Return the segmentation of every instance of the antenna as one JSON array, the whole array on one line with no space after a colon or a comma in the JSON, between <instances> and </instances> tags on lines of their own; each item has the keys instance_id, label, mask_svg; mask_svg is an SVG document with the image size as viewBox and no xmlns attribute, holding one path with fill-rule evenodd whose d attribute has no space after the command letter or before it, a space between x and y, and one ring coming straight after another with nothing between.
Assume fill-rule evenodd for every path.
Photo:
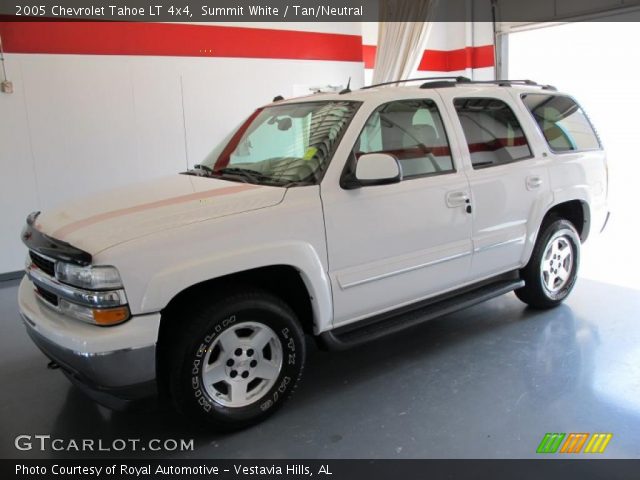
<instances>
[{"instance_id":1,"label":"antenna","mask_svg":"<svg viewBox=\"0 0 640 480\"><path fill-rule=\"evenodd\" d=\"M349 77L347 87L338 93L340 94L344 94L349 93L351 92L350 85L351 77Z\"/></svg>"}]
</instances>

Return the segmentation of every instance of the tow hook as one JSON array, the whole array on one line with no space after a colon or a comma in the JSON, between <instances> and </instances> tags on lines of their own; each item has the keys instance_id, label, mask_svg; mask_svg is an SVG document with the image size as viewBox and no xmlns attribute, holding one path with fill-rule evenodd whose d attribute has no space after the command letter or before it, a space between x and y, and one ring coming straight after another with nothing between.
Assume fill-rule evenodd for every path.
<instances>
[{"instance_id":1,"label":"tow hook","mask_svg":"<svg viewBox=\"0 0 640 480\"><path fill-rule=\"evenodd\" d=\"M52 360L47 363L47 368L52 370L59 369L60 367L60 365L56 363L56 362Z\"/></svg>"}]
</instances>

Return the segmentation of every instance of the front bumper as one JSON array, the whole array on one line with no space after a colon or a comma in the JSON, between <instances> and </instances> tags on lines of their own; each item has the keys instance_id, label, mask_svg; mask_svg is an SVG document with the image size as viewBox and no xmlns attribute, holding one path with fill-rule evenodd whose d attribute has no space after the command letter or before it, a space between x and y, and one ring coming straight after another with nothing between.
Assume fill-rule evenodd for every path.
<instances>
[{"instance_id":1,"label":"front bumper","mask_svg":"<svg viewBox=\"0 0 640 480\"><path fill-rule=\"evenodd\" d=\"M156 343L158 336L160 314L154 314L137 316L122 324L110 327L101 327L87 324L64 316L45 305L38 299L31 281L24 277L19 288L19 308L29 336L45 355L58 364L72 381L98 402L112 408L125 408L128 404L153 396L157 393L156 384Z\"/></svg>"}]
</instances>

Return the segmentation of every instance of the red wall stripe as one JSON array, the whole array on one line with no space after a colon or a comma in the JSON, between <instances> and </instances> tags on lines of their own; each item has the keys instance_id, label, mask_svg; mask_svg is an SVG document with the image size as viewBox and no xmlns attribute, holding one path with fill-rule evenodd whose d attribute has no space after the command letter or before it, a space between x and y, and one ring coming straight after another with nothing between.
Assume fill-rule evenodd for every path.
<instances>
[{"instance_id":1,"label":"red wall stripe","mask_svg":"<svg viewBox=\"0 0 640 480\"><path fill-rule=\"evenodd\" d=\"M456 71L463 70L467 68L475 68L492 67L494 64L494 50L492 44L487 46L471 47L466 47L462 49L447 51L426 50L419 65L418 70L437 71Z\"/></svg>"},{"instance_id":2,"label":"red wall stripe","mask_svg":"<svg viewBox=\"0 0 640 480\"><path fill-rule=\"evenodd\" d=\"M44 21L40 22L0 22L0 31L5 52L12 53L125 55L216 57L265 58L350 61L363 61L365 68L373 68L375 64L376 45L361 45L361 36L326 33L240 27L181 24L129 22L68 22ZM425 50L418 69L422 71L456 71L471 68L490 67L494 65L494 53L492 44L449 51L435 50Z\"/></svg>"},{"instance_id":3,"label":"red wall stripe","mask_svg":"<svg viewBox=\"0 0 640 480\"><path fill-rule=\"evenodd\" d=\"M376 46L372 45L362 45L362 55L365 69L373 69L375 65Z\"/></svg>"},{"instance_id":4,"label":"red wall stripe","mask_svg":"<svg viewBox=\"0 0 640 480\"><path fill-rule=\"evenodd\" d=\"M352 35L284 30L222 26L209 26L185 24L125 22L45 22L0 22L0 31L5 52L12 53L127 55L260 58L351 61L362 61L361 36Z\"/></svg>"},{"instance_id":5,"label":"red wall stripe","mask_svg":"<svg viewBox=\"0 0 640 480\"><path fill-rule=\"evenodd\" d=\"M485 45L487 46L468 47L461 49L447 51L437 50L425 50L422 58L418 67L418 71L439 71L446 72L463 70L467 68L477 68L490 67L494 66L494 50L492 45ZM363 60L366 68L370 69L374 68L375 64L376 46L370 45L363 45L362 50Z\"/></svg>"}]
</instances>

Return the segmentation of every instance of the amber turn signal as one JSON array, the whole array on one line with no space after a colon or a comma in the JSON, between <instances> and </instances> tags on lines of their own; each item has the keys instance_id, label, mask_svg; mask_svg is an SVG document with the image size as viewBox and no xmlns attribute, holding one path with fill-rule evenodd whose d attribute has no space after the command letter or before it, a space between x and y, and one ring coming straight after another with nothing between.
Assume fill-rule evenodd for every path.
<instances>
[{"instance_id":1,"label":"amber turn signal","mask_svg":"<svg viewBox=\"0 0 640 480\"><path fill-rule=\"evenodd\" d=\"M123 322L129 319L130 314L129 310L127 306L114 308L104 309L93 309L93 316L94 320L97 325L105 326L109 326L118 324Z\"/></svg>"}]
</instances>

